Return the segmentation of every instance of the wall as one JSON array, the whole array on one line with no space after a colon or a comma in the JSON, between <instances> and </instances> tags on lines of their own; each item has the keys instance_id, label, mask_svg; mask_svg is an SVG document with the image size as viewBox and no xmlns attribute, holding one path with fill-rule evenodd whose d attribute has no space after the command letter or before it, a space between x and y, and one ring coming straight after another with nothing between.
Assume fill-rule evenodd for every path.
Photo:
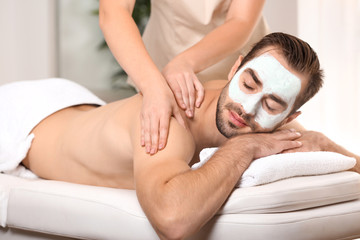
<instances>
[{"instance_id":1,"label":"wall","mask_svg":"<svg viewBox=\"0 0 360 240\"><path fill-rule=\"evenodd\" d=\"M98 23L98 16L91 13L97 9L99 4L97 0L62 0L58 2L59 26L59 76L76 81L92 89L109 89L111 86L111 76L119 67L113 58L111 54L107 49L99 50L99 47L103 40L103 36Z\"/></svg>"},{"instance_id":2,"label":"wall","mask_svg":"<svg viewBox=\"0 0 360 240\"><path fill-rule=\"evenodd\" d=\"M13 81L57 77L64 77L78 82L92 89L111 89L111 76L118 68L118 64L114 61L110 52L106 50L99 50L98 47L103 39L98 23L98 17L91 12L98 8L98 0L93 0L0 0L0 30L1 34L0 43L0 84Z\"/></svg>"},{"instance_id":3,"label":"wall","mask_svg":"<svg viewBox=\"0 0 360 240\"><path fill-rule=\"evenodd\" d=\"M298 31L298 27L297 0L267 0L263 9L263 13L267 21L272 32L285 32L293 35L297 35Z\"/></svg>"},{"instance_id":4,"label":"wall","mask_svg":"<svg viewBox=\"0 0 360 240\"><path fill-rule=\"evenodd\" d=\"M349 0L345 1L339 0L300 0L298 4L299 37L307 41L315 50L318 54L321 66L324 70L325 75L323 88L320 91L311 101L302 108L304 114L299 119L307 128L317 130L324 133L336 142L344 146L354 152L360 154L360 124L360 44L360 0Z\"/></svg>"},{"instance_id":5,"label":"wall","mask_svg":"<svg viewBox=\"0 0 360 240\"><path fill-rule=\"evenodd\" d=\"M55 15L56 17L55 4L55 0L0 0L0 31L1 35L0 42L0 83L3 83L27 79L36 79L57 76L56 26Z\"/></svg>"},{"instance_id":6,"label":"wall","mask_svg":"<svg viewBox=\"0 0 360 240\"><path fill-rule=\"evenodd\" d=\"M91 12L98 8L98 0L63 0L59 1L51 0L0 0L0 30L3 36L0 40L0 83L26 79L34 79L58 76L76 81L92 89L111 89L111 75L120 68L108 50L98 50L99 46L104 39L98 24L98 17ZM265 6L264 13L272 30L296 33L296 1L278 0L268 0ZM278 16L282 13L278 6L286 6L289 10L283 11L292 17L285 21L281 21Z\"/></svg>"}]
</instances>

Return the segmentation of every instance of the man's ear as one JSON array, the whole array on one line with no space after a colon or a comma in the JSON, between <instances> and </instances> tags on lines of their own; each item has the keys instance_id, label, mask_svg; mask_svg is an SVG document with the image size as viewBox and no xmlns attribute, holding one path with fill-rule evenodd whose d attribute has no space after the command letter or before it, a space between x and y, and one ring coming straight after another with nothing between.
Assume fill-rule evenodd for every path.
<instances>
[{"instance_id":1,"label":"man's ear","mask_svg":"<svg viewBox=\"0 0 360 240\"><path fill-rule=\"evenodd\" d=\"M241 55L240 55L232 67L228 75L228 80L230 81L233 77L235 75L236 71L240 65L242 61L245 58Z\"/></svg>"},{"instance_id":2,"label":"man's ear","mask_svg":"<svg viewBox=\"0 0 360 240\"><path fill-rule=\"evenodd\" d=\"M286 118L284 124L286 124L292 121L298 117L301 113L301 111L298 111L294 113L293 114Z\"/></svg>"}]
</instances>

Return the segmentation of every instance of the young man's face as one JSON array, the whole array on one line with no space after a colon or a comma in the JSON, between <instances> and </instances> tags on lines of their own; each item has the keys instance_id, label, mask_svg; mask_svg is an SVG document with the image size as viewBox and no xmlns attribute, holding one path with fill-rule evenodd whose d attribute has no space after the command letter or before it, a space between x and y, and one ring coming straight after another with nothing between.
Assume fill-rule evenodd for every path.
<instances>
[{"instance_id":1,"label":"young man's face","mask_svg":"<svg viewBox=\"0 0 360 240\"><path fill-rule=\"evenodd\" d=\"M264 53L248 62L233 76L229 84L224 88L219 99L216 118L218 130L225 136L228 137L244 133L253 132L269 132L283 124L286 120L293 107L297 97L302 89L302 82L299 77L294 74L281 64L279 60L285 65L287 65L282 56L274 51L270 51Z\"/></svg>"}]
</instances>

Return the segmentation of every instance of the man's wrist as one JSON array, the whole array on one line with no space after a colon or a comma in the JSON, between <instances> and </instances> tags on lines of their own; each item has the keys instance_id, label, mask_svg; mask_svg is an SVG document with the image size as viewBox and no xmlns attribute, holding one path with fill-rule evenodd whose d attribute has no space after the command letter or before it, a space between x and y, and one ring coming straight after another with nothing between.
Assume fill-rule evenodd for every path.
<instances>
[{"instance_id":1,"label":"man's wrist","mask_svg":"<svg viewBox=\"0 0 360 240\"><path fill-rule=\"evenodd\" d=\"M340 153L344 154L342 150L343 148L338 145L330 139L324 135L325 134L320 133L321 135L320 142L320 146L322 151L327 151Z\"/></svg>"},{"instance_id":2,"label":"man's wrist","mask_svg":"<svg viewBox=\"0 0 360 240\"><path fill-rule=\"evenodd\" d=\"M233 155L229 156L234 160L238 169L241 174L246 170L255 157L255 154L257 150L258 146L250 139L245 139L241 136L237 136L239 137L235 137L228 140L223 147L224 151Z\"/></svg>"}]
</instances>

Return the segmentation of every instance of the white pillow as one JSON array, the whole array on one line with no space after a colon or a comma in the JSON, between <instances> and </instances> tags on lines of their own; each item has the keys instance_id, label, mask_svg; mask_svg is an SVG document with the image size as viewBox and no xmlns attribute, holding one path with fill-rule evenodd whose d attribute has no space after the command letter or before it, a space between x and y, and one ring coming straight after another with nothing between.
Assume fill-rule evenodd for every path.
<instances>
[{"instance_id":1,"label":"white pillow","mask_svg":"<svg viewBox=\"0 0 360 240\"><path fill-rule=\"evenodd\" d=\"M298 152L294 153L288 153L272 155L254 160L250 165L248 169L244 172L237 185L237 187L249 187L268 183L287 178L298 176L304 176L325 174L343 171L353 168L356 163L356 159L332 152ZM208 148L202 150L200 154L200 162L193 165L192 169L196 169L202 166L207 161L208 161L218 148Z\"/></svg>"}]
</instances>

